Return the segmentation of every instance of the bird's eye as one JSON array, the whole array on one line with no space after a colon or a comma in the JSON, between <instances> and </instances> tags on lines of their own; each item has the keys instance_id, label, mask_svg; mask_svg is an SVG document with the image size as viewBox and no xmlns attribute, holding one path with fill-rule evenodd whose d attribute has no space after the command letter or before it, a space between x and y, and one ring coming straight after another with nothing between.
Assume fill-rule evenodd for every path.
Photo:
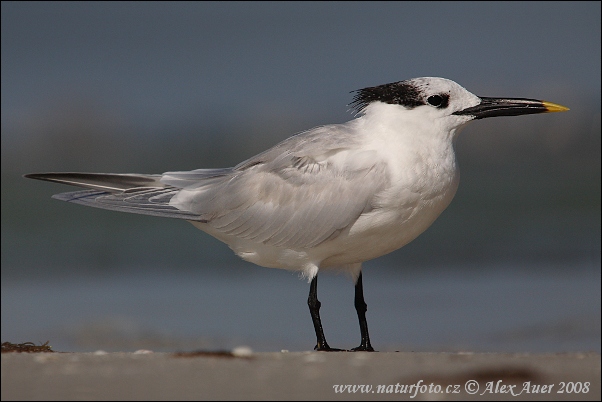
<instances>
[{"instance_id":1,"label":"bird's eye","mask_svg":"<svg viewBox=\"0 0 602 402\"><path fill-rule=\"evenodd\" d=\"M444 109L448 107L449 103L450 95L447 93L440 93L442 94L433 95L428 97L426 101L430 105L439 109Z\"/></svg>"},{"instance_id":2,"label":"bird's eye","mask_svg":"<svg viewBox=\"0 0 602 402\"><path fill-rule=\"evenodd\" d=\"M432 106L436 107L440 107L441 106L443 102L443 98L439 95L433 95L427 98L427 102Z\"/></svg>"}]
</instances>

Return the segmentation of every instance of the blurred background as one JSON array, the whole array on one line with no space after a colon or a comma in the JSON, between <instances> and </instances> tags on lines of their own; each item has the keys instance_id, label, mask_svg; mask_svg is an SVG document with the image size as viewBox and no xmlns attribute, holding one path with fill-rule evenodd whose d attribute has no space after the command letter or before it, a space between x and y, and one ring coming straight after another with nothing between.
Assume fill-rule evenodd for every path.
<instances>
[{"instance_id":1,"label":"blurred background","mask_svg":"<svg viewBox=\"0 0 602 402\"><path fill-rule=\"evenodd\" d=\"M26 173L49 171L160 173L166 171L231 166L300 131L324 124L344 122L352 118L348 105L352 90L420 76L448 77L480 96L538 98L566 105L571 112L476 121L464 130L455 145L463 179L454 201L430 229L405 248L364 264L364 285L373 344L379 350L550 351L600 350L601 23L600 2L282 3L2 2L1 129L2 342L50 341L56 350L184 350L248 345L257 350L310 350L316 343L306 301L309 285L293 273L258 267L237 258L228 247L183 221L96 210L49 199L52 194L74 188L21 178ZM333 347L352 347L359 343L359 330L353 306L353 284L345 276L321 275L319 293L326 336Z\"/></svg>"}]
</instances>

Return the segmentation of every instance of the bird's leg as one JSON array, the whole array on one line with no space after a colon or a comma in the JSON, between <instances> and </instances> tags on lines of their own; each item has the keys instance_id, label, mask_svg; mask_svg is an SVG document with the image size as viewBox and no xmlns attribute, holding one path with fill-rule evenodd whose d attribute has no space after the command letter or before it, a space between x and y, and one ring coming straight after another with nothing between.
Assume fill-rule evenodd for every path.
<instances>
[{"instance_id":1,"label":"bird's leg","mask_svg":"<svg viewBox=\"0 0 602 402\"><path fill-rule=\"evenodd\" d=\"M317 339L317 343L314 350L319 351L342 351L339 349L335 349L330 347L326 341L322 326L320 317L319 312L321 305L317 297L317 274L312 280L310 286L310 290L308 300L308 304L314 327L316 334Z\"/></svg>"},{"instance_id":2,"label":"bird's leg","mask_svg":"<svg viewBox=\"0 0 602 402\"><path fill-rule=\"evenodd\" d=\"M355 285L355 297L354 302L358 317L360 326L361 336L361 342L360 346L352 349L352 351L369 351L373 352L374 350L370 343L368 328L366 317L367 305L364 300L363 293L362 275L361 270Z\"/></svg>"}]
</instances>

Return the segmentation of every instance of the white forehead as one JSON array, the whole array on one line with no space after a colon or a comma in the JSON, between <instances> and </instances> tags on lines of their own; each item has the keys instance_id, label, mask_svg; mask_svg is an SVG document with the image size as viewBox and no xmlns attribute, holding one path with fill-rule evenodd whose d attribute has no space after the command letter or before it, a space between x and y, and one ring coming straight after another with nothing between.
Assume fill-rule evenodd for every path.
<instances>
[{"instance_id":1,"label":"white forehead","mask_svg":"<svg viewBox=\"0 0 602 402\"><path fill-rule=\"evenodd\" d=\"M468 92L467 90L455 82L448 79L437 77L421 77L407 80L406 82L410 83L417 88L426 93L437 93L446 92L451 94L456 93L461 93Z\"/></svg>"},{"instance_id":2,"label":"white forehead","mask_svg":"<svg viewBox=\"0 0 602 402\"><path fill-rule=\"evenodd\" d=\"M427 97L432 95L444 93L449 94L450 98L450 107L454 110L460 110L464 108L474 106L480 103L480 98L466 90L465 88L453 81L448 79L437 77L421 77L408 80L406 81L414 86Z\"/></svg>"}]
</instances>

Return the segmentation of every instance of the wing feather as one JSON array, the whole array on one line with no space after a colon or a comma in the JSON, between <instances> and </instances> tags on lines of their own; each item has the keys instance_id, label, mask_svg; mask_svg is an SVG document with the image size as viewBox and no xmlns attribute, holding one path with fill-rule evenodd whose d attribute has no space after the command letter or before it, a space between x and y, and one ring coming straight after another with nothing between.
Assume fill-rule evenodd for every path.
<instances>
[{"instance_id":1,"label":"wing feather","mask_svg":"<svg viewBox=\"0 0 602 402\"><path fill-rule=\"evenodd\" d=\"M109 210L164 217L199 221L203 219L199 215L178 209L165 202L165 199L170 199L176 190L172 188L168 188L150 189L146 188L142 190L131 190L126 192L114 193L109 193L104 191L92 190L86 190L56 194L53 198L60 200L82 205Z\"/></svg>"}]
</instances>

